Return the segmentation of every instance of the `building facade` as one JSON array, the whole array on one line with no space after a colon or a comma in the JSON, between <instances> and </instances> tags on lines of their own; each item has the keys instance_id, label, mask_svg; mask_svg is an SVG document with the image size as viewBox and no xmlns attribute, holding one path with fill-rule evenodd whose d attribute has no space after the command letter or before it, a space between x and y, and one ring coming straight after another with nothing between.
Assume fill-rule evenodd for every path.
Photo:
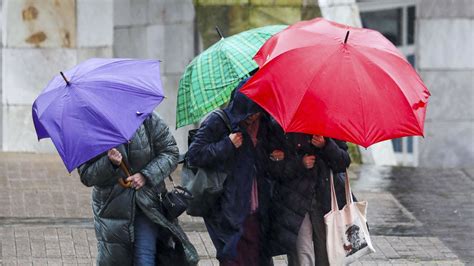
<instances>
[{"instance_id":1,"label":"building facade","mask_svg":"<svg viewBox=\"0 0 474 266\"><path fill-rule=\"evenodd\" d=\"M470 0L357 0L363 27L372 28L378 30L390 40L406 55L408 60L418 71L431 93L425 124L425 136L403 138L392 141L397 163L403 165L430 167L455 167L472 165L474 161L474 22L474 2Z\"/></svg>"}]
</instances>

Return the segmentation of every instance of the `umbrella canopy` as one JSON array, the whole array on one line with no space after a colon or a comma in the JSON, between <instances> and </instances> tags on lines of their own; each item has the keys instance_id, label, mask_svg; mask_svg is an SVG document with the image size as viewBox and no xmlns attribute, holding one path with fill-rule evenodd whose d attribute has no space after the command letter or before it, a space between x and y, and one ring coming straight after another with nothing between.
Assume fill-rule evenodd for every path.
<instances>
[{"instance_id":1,"label":"umbrella canopy","mask_svg":"<svg viewBox=\"0 0 474 266\"><path fill-rule=\"evenodd\" d=\"M395 46L378 32L373 30L351 27L319 18L313 20L296 23L268 40L258 52L254 58L261 68L246 84L241 91L268 111L281 125L286 132L299 132L322 135L348 141L367 147L376 142L405 136L422 135L429 92L417 73Z\"/></svg>"},{"instance_id":2,"label":"umbrella canopy","mask_svg":"<svg viewBox=\"0 0 474 266\"><path fill-rule=\"evenodd\" d=\"M150 60L117 59L90 59L65 72L63 76L59 75L54 77L34 102L32 110L33 119L38 139L50 137L69 172L83 163L100 154L120 144L127 142L146 118L164 98L160 76L159 61Z\"/></svg>"},{"instance_id":3,"label":"umbrella canopy","mask_svg":"<svg viewBox=\"0 0 474 266\"><path fill-rule=\"evenodd\" d=\"M208 113L213 110L228 102L231 92L239 83L243 79L248 77L250 73L258 67L252 58L264 42L273 35L286 27L283 25L273 25L245 31L229 37L223 38L200 54L187 66L179 84L178 93L176 127L180 127L197 122Z\"/></svg>"}]
</instances>

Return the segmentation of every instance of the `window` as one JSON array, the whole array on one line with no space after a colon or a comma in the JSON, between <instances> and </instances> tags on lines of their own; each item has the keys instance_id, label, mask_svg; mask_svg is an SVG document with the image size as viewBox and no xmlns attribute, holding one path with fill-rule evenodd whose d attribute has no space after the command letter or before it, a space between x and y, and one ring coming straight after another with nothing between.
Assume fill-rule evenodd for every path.
<instances>
[{"instance_id":1,"label":"window","mask_svg":"<svg viewBox=\"0 0 474 266\"><path fill-rule=\"evenodd\" d=\"M399 49L406 57L409 63L415 67L416 60L415 55L415 25L416 13L415 0L357 0L360 12L361 20L363 27L373 29L379 31ZM402 165L409 165L416 166L418 157L418 143L416 137L407 137L392 140L392 144L398 163Z\"/></svg>"},{"instance_id":2,"label":"window","mask_svg":"<svg viewBox=\"0 0 474 266\"><path fill-rule=\"evenodd\" d=\"M401 7L396 9L383 10L377 11L361 12L361 16L362 26L365 28L375 29L381 33L389 40L394 44L398 46L402 45L402 11Z\"/></svg>"},{"instance_id":3,"label":"window","mask_svg":"<svg viewBox=\"0 0 474 266\"><path fill-rule=\"evenodd\" d=\"M411 6L407 8L407 44L409 45L413 45L415 41L415 17L416 15L414 6Z\"/></svg>"},{"instance_id":4,"label":"window","mask_svg":"<svg viewBox=\"0 0 474 266\"><path fill-rule=\"evenodd\" d=\"M410 64L414 67L415 67L415 57L412 53L411 55L407 55L407 59Z\"/></svg>"},{"instance_id":5,"label":"window","mask_svg":"<svg viewBox=\"0 0 474 266\"><path fill-rule=\"evenodd\" d=\"M401 152L403 151L402 144L402 139L400 138L396 139L393 139L392 141L392 145L395 153L396 152Z\"/></svg>"}]
</instances>

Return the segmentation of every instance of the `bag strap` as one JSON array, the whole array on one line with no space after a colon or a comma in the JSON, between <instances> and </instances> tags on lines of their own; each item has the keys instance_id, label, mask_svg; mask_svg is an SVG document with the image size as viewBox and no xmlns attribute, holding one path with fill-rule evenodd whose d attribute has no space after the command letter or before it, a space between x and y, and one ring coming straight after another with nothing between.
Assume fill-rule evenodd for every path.
<instances>
[{"instance_id":1,"label":"bag strap","mask_svg":"<svg viewBox=\"0 0 474 266\"><path fill-rule=\"evenodd\" d=\"M224 122L230 133L231 131L232 133L232 128L231 123L227 115L223 110L219 109L215 110L214 113L216 113Z\"/></svg>"},{"instance_id":2,"label":"bag strap","mask_svg":"<svg viewBox=\"0 0 474 266\"><path fill-rule=\"evenodd\" d=\"M345 177L345 186L346 200L346 204L350 204L353 203L353 199L350 184L349 177L346 168Z\"/></svg>"},{"instance_id":3,"label":"bag strap","mask_svg":"<svg viewBox=\"0 0 474 266\"><path fill-rule=\"evenodd\" d=\"M335 191L334 182L334 177L332 172L331 170L330 178L331 198L331 207L332 211L338 211L339 209L337 201L337 196ZM353 199L351 190L350 185L349 177L346 169L345 176L345 188L346 204L349 204L353 203Z\"/></svg>"},{"instance_id":4,"label":"bag strap","mask_svg":"<svg viewBox=\"0 0 474 266\"><path fill-rule=\"evenodd\" d=\"M151 114L150 116L146 118L144 122L144 126L147 137L150 147L150 152L151 156L150 161L153 159L154 155L153 143L152 143L150 130L151 124L150 126L151 120ZM171 179L171 175L168 175L168 177L174 187L176 187L176 185L174 183L172 177Z\"/></svg>"},{"instance_id":5,"label":"bag strap","mask_svg":"<svg viewBox=\"0 0 474 266\"><path fill-rule=\"evenodd\" d=\"M332 212L338 211L339 209L337 201L337 196L335 190L334 183L334 179L332 171L330 171L330 181L331 199L331 208Z\"/></svg>"}]
</instances>

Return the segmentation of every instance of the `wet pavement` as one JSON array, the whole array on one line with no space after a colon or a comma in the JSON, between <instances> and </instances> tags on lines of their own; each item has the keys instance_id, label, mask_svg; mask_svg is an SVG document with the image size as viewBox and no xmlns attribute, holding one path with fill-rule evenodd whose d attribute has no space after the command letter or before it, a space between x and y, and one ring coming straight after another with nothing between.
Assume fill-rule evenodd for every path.
<instances>
[{"instance_id":1,"label":"wet pavement","mask_svg":"<svg viewBox=\"0 0 474 266\"><path fill-rule=\"evenodd\" d=\"M364 165L352 167L350 173L353 192L362 200L368 200L368 219L375 248L377 252L364 257L353 265L461 265L474 263L473 246L473 219L474 203L472 194L474 169L434 169L378 167ZM90 207L90 189L81 184L77 173L68 174L57 155L40 155L24 153L0 153L0 265L94 265L97 251ZM184 215L179 220L198 251L201 258L200 265L219 265L215 259L215 251L201 219ZM276 265L286 265L286 258L281 256L274 259Z\"/></svg>"},{"instance_id":2,"label":"wet pavement","mask_svg":"<svg viewBox=\"0 0 474 266\"><path fill-rule=\"evenodd\" d=\"M363 166L358 171L358 179L353 186L353 191L388 192L420 223L402 223L391 229L384 225L378 228L374 224L374 231L387 235L400 236L426 236L437 237L448 247L452 250L465 262L474 263L474 174L474 169L435 169L399 167L390 168L386 167L372 167ZM409 215L400 214L400 220L411 220Z\"/></svg>"}]
</instances>

